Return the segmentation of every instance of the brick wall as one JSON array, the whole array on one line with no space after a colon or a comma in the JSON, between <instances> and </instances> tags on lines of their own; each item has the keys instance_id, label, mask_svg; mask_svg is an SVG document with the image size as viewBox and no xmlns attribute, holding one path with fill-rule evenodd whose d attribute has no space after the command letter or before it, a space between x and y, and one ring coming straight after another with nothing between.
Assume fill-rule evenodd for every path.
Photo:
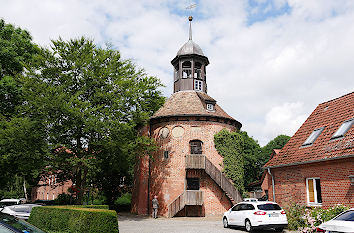
<instances>
[{"instance_id":1,"label":"brick wall","mask_svg":"<svg viewBox=\"0 0 354 233\"><path fill-rule=\"evenodd\" d=\"M31 199L32 201L39 200L53 200L57 198L59 194L68 193L68 188L72 186L72 182L71 181L67 181L63 183L58 183L56 182L56 178L54 176L50 176L45 179L40 180L37 187L32 188L31 195Z\"/></svg>"},{"instance_id":2,"label":"brick wall","mask_svg":"<svg viewBox=\"0 0 354 233\"><path fill-rule=\"evenodd\" d=\"M354 186L350 184L349 176L354 174L354 158L349 158L345 159L341 159L330 161L314 163L310 164L270 169L275 179L275 198L278 203L283 206L291 202L295 202L300 204L307 205L307 201L306 178L320 178L322 202L322 207L327 208L331 207L336 204L343 204L353 208L354 206ZM268 188L269 196L269 200L273 199L271 176L267 175L264 180L262 187L264 190ZM268 183L268 187L266 187L265 183Z\"/></svg>"},{"instance_id":3,"label":"brick wall","mask_svg":"<svg viewBox=\"0 0 354 233\"><path fill-rule=\"evenodd\" d=\"M186 183L185 155L190 154L189 142L192 140L201 140L203 143L203 154L217 167L222 171L222 158L217 152L214 145L214 134L225 128L229 130L235 130L234 126L218 122L202 121L194 121L191 118L190 121L174 121L164 122L156 124L151 127L151 136L156 139L159 147L158 151L154 153L151 163L150 198L149 205L154 195L158 196L160 206L159 211L159 215L167 216L168 212L168 205L185 191ZM204 193L204 204L201 210L195 210L202 211L204 215L220 215L232 206L225 194L209 176L203 172L197 174L200 179L200 188ZM144 158L140 161L139 166L136 171L135 176L132 204L132 212L140 214L147 214L148 164L148 160ZM179 137L173 136L173 127L179 126L183 128L183 135ZM168 137L164 139L160 137L160 130L165 127L169 129ZM169 159L164 159L164 151L169 151Z\"/></svg>"}]
</instances>

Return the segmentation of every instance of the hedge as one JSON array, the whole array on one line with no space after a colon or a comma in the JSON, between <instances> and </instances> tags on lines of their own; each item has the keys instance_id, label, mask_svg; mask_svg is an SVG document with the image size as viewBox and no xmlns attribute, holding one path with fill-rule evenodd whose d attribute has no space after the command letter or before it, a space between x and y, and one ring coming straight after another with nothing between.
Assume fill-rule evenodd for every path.
<instances>
[{"instance_id":1,"label":"hedge","mask_svg":"<svg viewBox=\"0 0 354 233\"><path fill-rule=\"evenodd\" d=\"M104 209L108 210L109 208L109 206L107 205L69 205L66 207L75 208L83 208L98 209Z\"/></svg>"},{"instance_id":2,"label":"hedge","mask_svg":"<svg viewBox=\"0 0 354 233\"><path fill-rule=\"evenodd\" d=\"M112 210L101 209L81 208L74 206L47 206L43 207L34 207L31 212L30 218L27 221L45 231L54 233L55 232L71 232L82 233L86 232L97 233L108 232L117 233L119 232L118 225L118 221L116 212Z\"/></svg>"}]
</instances>

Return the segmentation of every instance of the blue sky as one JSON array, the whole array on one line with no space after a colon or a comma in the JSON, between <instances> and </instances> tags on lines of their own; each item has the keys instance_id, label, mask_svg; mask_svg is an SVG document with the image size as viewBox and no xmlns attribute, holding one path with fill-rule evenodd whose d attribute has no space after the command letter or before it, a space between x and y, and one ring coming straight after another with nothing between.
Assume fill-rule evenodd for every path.
<instances>
[{"instance_id":1,"label":"blue sky","mask_svg":"<svg viewBox=\"0 0 354 233\"><path fill-rule=\"evenodd\" d=\"M123 57L132 60L150 75L157 76L167 86L161 90L167 98L173 92L173 71L170 62L175 56L180 47L188 40L188 12L185 7L196 2L197 7L192 10L193 18L193 39L201 48L210 61L207 71L208 94L217 100L226 112L243 124L242 129L246 131L263 145L279 134L292 135L319 103L338 97L352 91L354 86L353 76L354 72L353 60L354 48L354 0L225 0L221 1L209 0L190 1L186 0L87 0L0 0L0 14L5 21L27 29L32 35L35 42L43 46L50 46L50 39L56 39L60 36L65 39L79 37L83 35L94 39L96 43L102 45L107 42L120 51Z\"/></svg>"}]
</instances>

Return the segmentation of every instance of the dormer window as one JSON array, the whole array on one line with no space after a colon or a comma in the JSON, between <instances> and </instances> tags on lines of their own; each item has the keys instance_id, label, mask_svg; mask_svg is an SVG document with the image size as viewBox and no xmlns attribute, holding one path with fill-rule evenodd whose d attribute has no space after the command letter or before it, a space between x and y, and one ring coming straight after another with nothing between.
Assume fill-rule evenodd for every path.
<instances>
[{"instance_id":1,"label":"dormer window","mask_svg":"<svg viewBox=\"0 0 354 233\"><path fill-rule=\"evenodd\" d=\"M182 63L182 78L186 79L187 78L191 78L192 76L192 72L191 63L190 61L186 61Z\"/></svg>"},{"instance_id":2,"label":"dormer window","mask_svg":"<svg viewBox=\"0 0 354 233\"><path fill-rule=\"evenodd\" d=\"M202 81L198 80L194 80L194 90L197 91L202 91Z\"/></svg>"},{"instance_id":3,"label":"dormer window","mask_svg":"<svg viewBox=\"0 0 354 233\"><path fill-rule=\"evenodd\" d=\"M351 128L354 122L354 118L351 119L343 122L343 123L338 129L332 137L331 139L334 139L344 137L345 133Z\"/></svg>"},{"instance_id":4,"label":"dormer window","mask_svg":"<svg viewBox=\"0 0 354 233\"><path fill-rule=\"evenodd\" d=\"M214 105L209 103L205 105L207 106L206 107L208 111L214 111Z\"/></svg>"},{"instance_id":5,"label":"dormer window","mask_svg":"<svg viewBox=\"0 0 354 233\"><path fill-rule=\"evenodd\" d=\"M315 129L307 139L302 145L303 146L308 146L313 144L320 134L321 134L324 129L324 127L320 127L322 128Z\"/></svg>"}]
</instances>

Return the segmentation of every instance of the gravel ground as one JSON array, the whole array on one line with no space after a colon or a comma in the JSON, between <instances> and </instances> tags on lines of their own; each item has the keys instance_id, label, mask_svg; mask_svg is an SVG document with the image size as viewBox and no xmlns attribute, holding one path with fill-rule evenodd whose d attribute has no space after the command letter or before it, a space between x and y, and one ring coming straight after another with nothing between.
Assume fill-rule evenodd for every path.
<instances>
[{"instance_id":1,"label":"gravel ground","mask_svg":"<svg viewBox=\"0 0 354 233\"><path fill-rule=\"evenodd\" d=\"M120 233L231 233L247 233L244 229L240 228L224 229L221 220L221 216L215 217L188 217L166 218L151 219L150 217L138 216L126 213L118 214L119 227ZM269 233L274 231L266 231L256 231L260 233L265 232ZM289 231L285 231L283 232L292 233Z\"/></svg>"}]
</instances>

